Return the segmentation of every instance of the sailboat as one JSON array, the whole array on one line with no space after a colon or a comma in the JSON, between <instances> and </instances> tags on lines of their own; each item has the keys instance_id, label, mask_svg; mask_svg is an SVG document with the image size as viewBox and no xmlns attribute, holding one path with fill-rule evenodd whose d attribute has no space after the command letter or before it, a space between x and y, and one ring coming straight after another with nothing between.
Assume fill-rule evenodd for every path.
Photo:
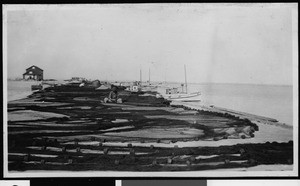
<instances>
[{"instance_id":1,"label":"sailboat","mask_svg":"<svg viewBox=\"0 0 300 186\"><path fill-rule=\"evenodd\" d=\"M201 94L200 92L188 93L187 82L186 71L186 67L184 64L185 82L184 84L181 84L181 89L182 89L181 93L178 89L179 88L170 88L166 89L166 94L162 97L164 97L169 100L179 101L186 102L197 102L202 101L199 98L199 97ZM184 92L184 88L185 86L185 90Z\"/></svg>"}]
</instances>

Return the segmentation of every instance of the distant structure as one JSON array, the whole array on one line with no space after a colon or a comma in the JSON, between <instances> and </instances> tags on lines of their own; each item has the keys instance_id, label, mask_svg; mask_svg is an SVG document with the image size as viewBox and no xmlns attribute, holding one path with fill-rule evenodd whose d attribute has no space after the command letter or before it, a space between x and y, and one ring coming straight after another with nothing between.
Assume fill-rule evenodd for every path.
<instances>
[{"instance_id":1,"label":"distant structure","mask_svg":"<svg viewBox=\"0 0 300 186\"><path fill-rule=\"evenodd\" d=\"M23 75L23 79L28 80L36 80L38 81L43 80L43 70L40 68L34 65L26 69L26 71Z\"/></svg>"}]
</instances>

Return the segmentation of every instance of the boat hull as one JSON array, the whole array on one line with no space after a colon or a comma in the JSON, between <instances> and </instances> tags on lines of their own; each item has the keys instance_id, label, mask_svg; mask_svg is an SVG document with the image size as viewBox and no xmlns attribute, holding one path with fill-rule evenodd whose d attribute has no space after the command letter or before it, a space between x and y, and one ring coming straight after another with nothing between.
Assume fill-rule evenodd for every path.
<instances>
[{"instance_id":1,"label":"boat hull","mask_svg":"<svg viewBox=\"0 0 300 186\"><path fill-rule=\"evenodd\" d=\"M197 93L183 94L182 93L176 94L168 94L164 95L165 98L169 100L179 101L188 102L197 102L201 101L199 97L201 95L200 92L195 92Z\"/></svg>"}]
</instances>

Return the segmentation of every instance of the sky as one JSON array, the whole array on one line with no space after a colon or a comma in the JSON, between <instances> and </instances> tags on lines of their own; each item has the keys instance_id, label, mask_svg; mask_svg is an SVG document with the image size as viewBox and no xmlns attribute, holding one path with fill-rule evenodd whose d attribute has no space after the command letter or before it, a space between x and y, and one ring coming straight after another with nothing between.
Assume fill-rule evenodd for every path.
<instances>
[{"instance_id":1,"label":"sky","mask_svg":"<svg viewBox=\"0 0 300 186\"><path fill-rule=\"evenodd\" d=\"M297 9L295 4L271 5L267 4L120 4L106 4L101 5L73 5L21 6L11 5L6 7L6 23L5 27L7 34L7 78L21 77L27 68L34 64L44 70L44 78L63 79L68 79L72 77L84 77L90 79L127 81L140 80L140 69L142 73L142 81L148 80L150 68L151 81L161 81L184 82L184 65L186 65L188 83L236 83L292 85L293 79L292 10Z\"/></svg>"}]
</instances>

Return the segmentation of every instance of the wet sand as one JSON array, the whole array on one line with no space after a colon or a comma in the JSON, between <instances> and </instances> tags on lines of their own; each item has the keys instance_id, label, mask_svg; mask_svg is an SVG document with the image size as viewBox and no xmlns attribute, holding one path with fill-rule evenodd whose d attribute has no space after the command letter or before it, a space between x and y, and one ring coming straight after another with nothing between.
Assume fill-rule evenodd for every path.
<instances>
[{"instance_id":1,"label":"wet sand","mask_svg":"<svg viewBox=\"0 0 300 186\"><path fill-rule=\"evenodd\" d=\"M143 94L132 93L125 91L120 91L124 104L105 104L101 102L110 90L96 90L89 88L70 86L56 86L37 92L25 99L14 101L8 103L8 168L12 171L39 170L59 170L78 171L89 170L112 171L181 171L214 170L233 168L242 168L256 167L260 165L274 165L279 164L293 166L293 145L291 129L250 120L236 115L207 109L193 109L179 105L170 105L170 102L162 98L155 98L156 92L147 92Z\"/></svg>"}]
</instances>

